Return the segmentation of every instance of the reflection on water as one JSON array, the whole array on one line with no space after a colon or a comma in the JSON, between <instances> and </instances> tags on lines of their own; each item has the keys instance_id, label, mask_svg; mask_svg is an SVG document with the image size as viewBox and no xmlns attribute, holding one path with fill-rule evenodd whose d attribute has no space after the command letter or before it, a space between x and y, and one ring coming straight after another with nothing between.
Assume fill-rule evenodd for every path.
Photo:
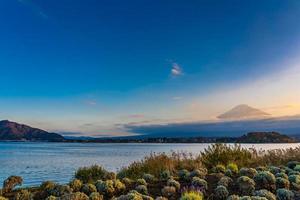
<instances>
[{"instance_id":1,"label":"reflection on water","mask_svg":"<svg viewBox=\"0 0 300 200\"><path fill-rule=\"evenodd\" d=\"M73 176L76 169L83 166L89 166L95 164L103 165L108 170L116 171L122 167L127 165L134 161L141 159L152 152L163 152L170 153L171 151L190 152L196 155L205 148L209 146L209 144L97 144L75 143L37 143L5 142L0 142L0 163L1 167L0 174L0 184L6 178L11 175L18 175L24 177L24 185L37 185L46 180L51 180L63 183L68 182ZM254 147L258 149L272 149L294 147L298 146L299 144L244 144L241 146L248 148Z\"/></svg>"}]
</instances>

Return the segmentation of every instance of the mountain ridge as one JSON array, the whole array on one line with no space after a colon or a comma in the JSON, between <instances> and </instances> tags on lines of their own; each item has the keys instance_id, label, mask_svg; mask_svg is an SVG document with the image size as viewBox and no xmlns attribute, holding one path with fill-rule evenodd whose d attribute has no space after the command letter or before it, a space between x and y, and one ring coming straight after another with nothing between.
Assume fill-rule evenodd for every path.
<instances>
[{"instance_id":1,"label":"mountain ridge","mask_svg":"<svg viewBox=\"0 0 300 200\"><path fill-rule=\"evenodd\" d=\"M56 133L52 133L45 131L41 129L31 127L27 125L21 124L7 120L3 120L1 121L0 122L0 140L15 141L41 141L60 142L65 140L65 138L64 137Z\"/></svg>"}]
</instances>

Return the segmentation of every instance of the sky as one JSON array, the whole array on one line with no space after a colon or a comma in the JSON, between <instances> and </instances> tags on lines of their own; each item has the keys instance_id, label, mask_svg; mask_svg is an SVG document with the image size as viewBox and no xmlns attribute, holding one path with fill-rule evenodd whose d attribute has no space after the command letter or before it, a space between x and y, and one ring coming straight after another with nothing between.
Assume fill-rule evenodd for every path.
<instances>
[{"instance_id":1,"label":"sky","mask_svg":"<svg viewBox=\"0 0 300 200\"><path fill-rule=\"evenodd\" d=\"M239 104L247 104L276 116L300 115L300 25L300 0L278 0L267 1L255 0L191 0L185 1L164 0L160 1L146 0L4 0L0 2L0 119L7 119L27 124L47 130L71 134L101 136L133 135L125 127L129 124L152 124L214 120L220 114Z\"/></svg>"}]
</instances>

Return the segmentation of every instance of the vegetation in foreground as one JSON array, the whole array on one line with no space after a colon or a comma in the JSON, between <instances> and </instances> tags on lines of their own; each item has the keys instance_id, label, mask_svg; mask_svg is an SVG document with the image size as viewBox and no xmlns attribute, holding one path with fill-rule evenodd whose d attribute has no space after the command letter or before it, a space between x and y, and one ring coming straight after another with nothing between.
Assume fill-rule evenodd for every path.
<instances>
[{"instance_id":1,"label":"vegetation in foreground","mask_svg":"<svg viewBox=\"0 0 300 200\"><path fill-rule=\"evenodd\" d=\"M187 200L275 200L295 200L300 199L300 148L282 150L260 151L244 149L238 145L230 146L223 144L216 144L211 146L203 152L196 158L189 154L175 153L169 156L165 154L153 154L138 162L134 162L129 166L120 170L118 173L109 172L100 166L85 167L78 169L70 183L65 185L61 185L50 181L43 182L39 187L13 189L23 183L22 177L12 176L5 180L0 195L0 200L10 199L15 200L101 200L105 199L128 200L150 200L154 199L161 200L174 199Z\"/></svg>"}]
</instances>

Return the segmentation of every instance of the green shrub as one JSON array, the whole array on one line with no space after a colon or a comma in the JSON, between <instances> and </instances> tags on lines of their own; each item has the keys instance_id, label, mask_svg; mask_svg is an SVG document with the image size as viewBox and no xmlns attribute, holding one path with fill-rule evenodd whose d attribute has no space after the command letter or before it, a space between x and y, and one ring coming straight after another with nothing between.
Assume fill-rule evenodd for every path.
<instances>
[{"instance_id":1,"label":"green shrub","mask_svg":"<svg viewBox=\"0 0 300 200\"><path fill-rule=\"evenodd\" d=\"M150 182L148 183L154 182L155 178L152 174L147 174L147 173L143 175L143 179L147 181L145 182Z\"/></svg>"},{"instance_id":2,"label":"green shrub","mask_svg":"<svg viewBox=\"0 0 300 200\"><path fill-rule=\"evenodd\" d=\"M45 199L48 200L57 200L57 197L56 197L52 195L50 196L49 196ZM1 200L1 197L0 199Z\"/></svg>"},{"instance_id":3,"label":"green shrub","mask_svg":"<svg viewBox=\"0 0 300 200\"><path fill-rule=\"evenodd\" d=\"M95 192L94 192L90 194L89 199L90 200L103 200L103 196L101 195L99 194L101 193Z\"/></svg>"},{"instance_id":4,"label":"green shrub","mask_svg":"<svg viewBox=\"0 0 300 200\"><path fill-rule=\"evenodd\" d=\"M108 180L104 181L97 181L96 186L98 192L100 192L100 193L110 197L114 195L115 190L114 186L114 182L111 180Z\"/></svg>"},{"instance_id":5,"label":"green shrub","mask_svg":"<svg viewBox=\"0 0 300 200\"><path fill-rule=\"evenodd\" d=\"M240 197L237 195L232 195L228 196L227 200L240 200Z\"/></svg>"},{"instance_id":6,"label":"green shrub","mask_svg":"<svg viewBox=\"0 0 300 200\"><path fill-rule=\"evenodd\" d=\"M181 197L180 200L203 200L203 194L201 192L195 191L187 191L189 192L184 192Z\"/></svg>"},{"instance_id":7,"label":"green shrub","mask_svg":"<svg viewBox=\"0 0 300 200\"><path fill-rule=\"evenodd\" d=\"M31 200L33 199L33 195L27 190L22 190L18 192L15 196L15 200Z\"/></svg>"},{"instance_id":8,"label":"green shrub","mask_svg":"<svg viewBox=\"0 0 300 200\"><path fill-rule=\"evenodd\" d=\"M276 196L271 192L265 189L262 189L254 192L255 195L260 197L264 197L268 200L276 200Z\"/></svg>"},{"instance_id":9,"label":"green shrub","mask_svg":"<svg viewBox=\"0 0 300 200\"><path fill-rule=\"evenodd\" d=\"M260 172L254 176L254 180L256 184L256 188L260 190L261 189L266 189L272 191L274 191L276 187L276 181L275 177L271 172L267 171L262 171Z\"/></svg>"},{"instance_id":10,"label":"green shrub","mask_svg":"<svg viewBox=\"0 0 300 200\"><path fill-rule=\"evenodd\" d=\"M101 166L95 165L94 165L90 167L83 167L78 169L75 173L75 178L79 179L80 180L84 183L90 183L95 182L98 180L104 180L106 175L109 173Z\"/></svg>"},{"instance_id":11,"label":"green shrub","mask_svg":"<svg viewBox=\"0 0 300 200\"><path fill-rule=\"evenodd\" d=\"M295 175L300 175L300 172L292 170L292 172L291 170L288 174L288 176Z\"/></svg>"},{"instance_id":12,"label":"green shrub","mask_svg":"<svg viewBox=\"0 0 300 200\"><path fill-rule=\"evenodd\" d=\"M239 170L238 171L238 166L234 163L230 163L227 165L227 169L231 170L231 172L234 172L232 173L237 174Z\"/></svg>"},{"instance_id":13,"label":"green shrub","mask_svg":"<svg viewBox=\"0 0 300 200\"><path fill-rule=\"evenodd\" d=\"M295 190L299 190L300 188L300 175L289 175L289 179L288 177L290 183L291 189Z\"/></svg>"},{"instance_id":14,"label":"green shrub","mask_svg":"<svg viewBox=\"0 0 300 200\"><path fill-rule=\"evenodd\" d=\"M222 186L217 186L217 187L214 191L214 197L219 200L224 200L228 197L229 193L226 187Z\"/></svg>"},{"instance_id":15,"label":"green shrub","mask_svg":"<svg viewBox=\"0 0 300 200\"><path fill-rule=\"evenodd\" d=\"M273 166L269 166L268 170L273 174L275 175L276 174L282 172L282 170L278 167Z\"/></svg>"},{"instance_id":16,"label":"green shrub","mask_svg":"<svg viewBox=\"0 0 300 200\"><path fill-rule=\"evenodd\" d=\"M265 197L255 196L251 196L251 200L269 200Z\"/></svg>"},{"instance_id":17,"label":"green shrub","mask_svg":"<svg viewBox=\"0 0 300 200\"><path fill-rule=\"evenodd\" d=\"M113 185L115 189L115 190L117 193L122 192L126 189L126 187L124 183L123 183L118 179L114 180L113 181Z\"/></svg>"},{"instance_id":18,"label":"green shrub","mask_svg":"<svg viewBox=\"0 0 300 200\"><path fill-rule=\"evenodd\" d=\"M89 200L89 197L85 194L80 192L76 192L76 193L67 194L61 197L60 200Z\"/></svg>"},{"instance_id":19,"label":"green shrub","mask_svg":"<svg viewBox=\"0 0 300 200\"><path fill-rule=\"evenodd\" d=\"M180 188L180 183L177 181L173 179L169 179L167 182L167 186L174 186L175 187L178 192Z\"/></svg>"},{"instance_id":20,"label":"green shrub","mask_svg":"<svg viewBox=\"0 0 300 200\"><path fill-rule=\"evenodd\" d=\"M49 194L54 196L59 197L64 195L69 194L73 191L72 190L68 185L60 185L56 184L53 189L49 190Z\"/></svg>"},{"instance_id":21,"label":"green shrub","mask_svg":"<svg viewBox=\"0 0 300 200\"><path fill-rule=\"evenodd\" d=\"M156 200L169 200L167 198L160 196L159 196L154 199Z\"/></svg>"},{"instance_id":22,"label":"green shrub","mask_svg":"<svg viewBox=\"0 0 300 200\"><path fill-rule=\"evenodd\" d=\"M252 152L250 150L242 148L240 145L231 146L226 144L217 143L210 146L202 152L201 153L199 157L200 159L207 169L211 169L212 168L218 164L222 164L226 165L231 162L235 163L239 166L247 166L254 162L254 156Z\"/></svg>"},{"instance_id":23,"label":"green shrub","mask_svg":"<svg viewBox=\"0 0 300 200\"><path fill-rule=\"evenodd\" d=\"M11 192L16 186L21 186L23 182L23 181L22 177L18 176L12 176L8 177L5 181L4 179L3 185L2 192L5 193Z\"/></svg>"},{"instance_id":24,"label":"green shrub","mask_svg":"<svg viewBox=\"0 0 300 200\"><path fill-rule=\"evenodd\" d=\"M234 174L230 169L226 169L224 174L226 175L224 176L233 177L234 175Z\"/></svg>"},{"instance_id":25,"label":"green shrub","mask_svg":"<svg viewBox=\"0 0 300 200\"><path fill-rule=\"evenodd\" d=\"M137 179L136 182L137 185L143 185L147 186L147 181L146 183L145 179Z\"/></svg>"},{"instance_id":26,"label":"green shrub","mask_svg":"<svg viewBox=\"0 0 300 200\"><path fill-rule=\"evenodd\" d=\"M97 189L95 185L91 184L87 184L89 183L85 184L81 187L83 188L80 190L84 193L89 196L91 193L96 192L97 192Z\"/></svg>"},{"instance_id":27,"label":"green shrub","mask_svg":"<svg viewBox=\"0 0 300 200\"><path fill-rule=\"evenodd\" d=\"M169 170L165 170L160 173L160 178L163 180L169 180L167 179L171 178L171 174Z\"/></svg>"},{"instance_id":28,"label":"green shrub","mask_svg":"<svg viewBox=\"0 0 300 200\"><path fill-rule=\"evenodd\" d=\"M161 190L162 196L163 196L167 198L169 198L175 195L176 195L176 188L172 186L166 186Z\"/></svg>"},{"instance_id":29,"label":"green shrub","mask_svg":"<svg viewBox=\"0 0 300 200\"><path fill-rule=\"evenodd\" d=\"M294 168L293 170L296 171L300 172L300 164L297 164Z\"/></svg>"},{"instance_id":30,"label":"green shrub","mask_svg":"<svg viewBox=\"0 0 300 200\"><path fill-rule=\"evenodd\" d=\"M243 196L243 197L240 197L240 200L253 200L254 198L259 198L259 200L261 200L261 197L254 197L254 198L249 196ZM258 200L258 199L257 199Z\"/></svg>"},{"instance_id":31,"label":"green shrub","mask_svg":"<svg viewBox=\"0 0 300 200\"><path fill-rule=\"evenodd\" d=\"M190 172L188 171L189 170L183 169L178 171L178 175L180 179L181 180L185 181L189 180L190 174Z\"/></svg>"},{"instance_id":32,"label":"green shrub","mask_svg":"<svg viewBox=\"0 0 300 200\"><path fill-rule=\"evenodd\" d=\"M143 185L139 185L134 189L141 194L147 195L148 193L148 191L147 186Z\"/></svg>"},{"instance_id":33,"label":"green shrub","mask_svg":"<svg viewBox=\"0 0 300 200\"><path fill-rule=\"evenodd\" d=\"M232 178L228 177L229 176L225 176L223 177L218 181L218 185L221 185L227 188L232 186L233 182Z\"/></svg>"},{"instance_id":34,"label":"green shrub","mask_svg":"<svg viewBox=\"0 0 300 200\"><path fill-rule=\"evenodd\" d=\"M283 178L280 177L276 178L276 187L277 189L282 188L289 189L290 185L290 184L289 180L284 178Z\"/></svg>"},{"instance_id":35,"label":"green shrub","mask_svg":"<svg viewBox=\"0 0 300 200\"><path fill-rule=\"evenodd\" d=\"M128 178L123 178L122 181L125 185L127 187L131 187L133 184L133 180L132 180Z\"/></svg>"},{"instance_id":36,"label":"green shrub","mask_svg":"<svg viewBox=\"0 0 300 200\"><path fill-rule=\"evenodd\" d=\"M282 172L275 174L275 177L277 178L281 177L280 178L288 179L288 175Z\"/></svg>"},{"instance_id":37,"label":"green shrub","mask_svg":"<svg viewBox=\"0 0 300 200\"><path fill-rule=\"evenodd\" d=\"M142 195L143 200L155 200L150 196L146 195Z\"/></svg>"},{"instance_id":38,"label":"green shrub","mask_svg":"<svg viewBox=\"0 0 300 200\"><path fill-rule=\"evenodd\" d=\"M293 192L292 192L289 190L285 189L281 188L283 189L278 189L276 193L276 196L278 200L294 200L294 196Z\"/></svg>"},{"instance_id":39,"label":"green shrub","mask_svg":"<svg viewBox=\"0 0 300 200\"><path fill-rule=\"evenodd\" d=\"M251 178L255 178L253 177L257 174L257 170L253 168L241 168L239 172L239 175L242 176L247 176Z\"/></svg>"},{"instance_id":40,"label":"green shrub","mask_svg":"<svg viewBox=\"0 0 300 200\"><path fill-rule=\"evenodd\" d=\"M42 183L40 187L40 190L47 193L49 196L51 192L53 189L54 189L57 184L51 181L46 181Z\"/></svg>"},{"instance_id":41,"label":"green shrub","mask_svg":"<svg viewBox=\"0 0 300 200\"><path fill-rule=\"evenodd\" d=\"M218 173L225 173L226 168L225 167L224 165L220 164L216 165L213 169L213 172Z\"/></svg>"},{"instance_id":42,"label":"green shrub","mask_svg":"<svg viewBox=\"0 0 300 200\"><path fill-rule=\"evenodd\" d=\"M203 178L201 179L205 178L205 177L207 173L207 169L201 168L197 169L194 169L190 174L190 178L196 177Z\"/></svg>"},{"instance_id":43,"label":"green shrub","mask_svg":"<svg viewBox=\"0 0 300 200\"><path fill-rule=\"evenodd\" d=\"M241 195L251 195L255 189L255 184L254 180L246 176L242 176L238 178L237 181L238 188Z\"/></svg>"},{"instance_id":44,"label":"green shrub","mask_svg":"<svg viewBox=\"0 0 300 200\"><path fill-rule=\"evenodd\" d=\"M116 178L116 173L112 172L108 172L106 173L105 174L103 180L115 180Z\"/></svg>"},{"instance_id":45,"label":"green shrub","mask_svg":"<svg viewBox=\"0 0 300 200\"><path fill-rule=\"evenodd\" d=\"M293 169L297 166L296 165L300 164L300 162L298 161L289 161L287 164L288 168Z\"/></svg>"},{"instance_id":46,"label":"green shrub","mask_svg":"<svg viewBox=\"0 0 300 200\"><path fill-rule=\"evenodd\" d=\"M143 195L139 193L136 191L130 191L129 193L125 195L121 195L120 197L116 198L116 200L143 200Z\"/></svg>"},{"instance_id":47,"label":"green shrub","mask_svg":"<svg viewBox=\"0 0 300 200\"><path fill-rule=\"evenodd\" d=\"M79 179L73 179L69 184L71 188L73 191L74 192L79 192L81 189L83 184L82 183Z\"/></svg>"},{"instance_id":48,"label":"green shrub","mask_svg":"<svg viewBox=\"0 0 300 200\"><path fill-rule=\"evenodd\" d=\"M198 177L193 177L192 181L192 185L195 187L198 187L204 190L207 190L208 188L208 186L207 181Z\"/></svg>"}]
</instances>

